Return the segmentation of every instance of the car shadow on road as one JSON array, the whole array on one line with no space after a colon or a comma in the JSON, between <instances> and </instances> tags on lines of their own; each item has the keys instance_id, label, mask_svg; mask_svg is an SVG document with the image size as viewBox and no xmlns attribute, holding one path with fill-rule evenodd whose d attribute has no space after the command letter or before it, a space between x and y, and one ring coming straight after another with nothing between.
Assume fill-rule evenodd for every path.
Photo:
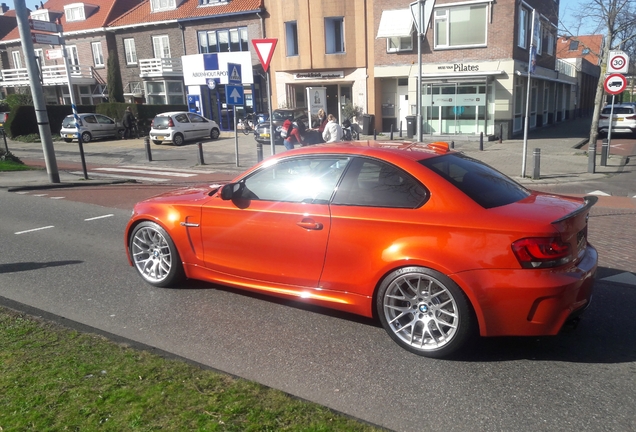
<instances>
[{"instance_id":1,"label":"car shadow on road","mask_svg":"<svg viewBox=\"0 0 636 432\"><path fill-rule=\"evenodd\" d=\"M523 360L586 363L624 363L636 361L636 322L633 318L633 312L636 305L636 287L597 280L591 304L582 316L576 327L567 324L557 336L531 337L488 337L478 338L470 348L452 358L453 361L476 362L495 362ZM309 304L197 281L188 281L184 288L197 289L217 289L236 294L350 321L374 327L381 327L380 323L376 320Z\"/></svg>"},{"instance_id":2,"label":"car shadow on road","mask_svg":"<svg viewBox=\"0 0 636 432\"><path fill-rule=\"evenodd\" d=\"M0 273L12 273L26 271L36 270L49 267L54 267L70 265L83 263L83 261L77 260L68 260L66 261L36 262L20 262L16 263L0 264Z\"/></svg>"}]
</instances>

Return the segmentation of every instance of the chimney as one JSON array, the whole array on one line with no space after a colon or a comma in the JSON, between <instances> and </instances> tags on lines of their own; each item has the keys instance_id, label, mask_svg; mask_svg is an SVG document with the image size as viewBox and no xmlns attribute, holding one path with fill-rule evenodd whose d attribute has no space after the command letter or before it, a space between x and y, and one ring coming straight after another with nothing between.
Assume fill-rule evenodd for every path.
<instances>
[{"instance_id":1,"label":"chimney","mask_svg":"<svg viewBox=\"0 0 636 432\"><path fill-rule=\"evenodd\" d=\"M9 7L5 4L7 3L1 3L0 6L0 15L4 15L9 9Z\"/></svg>"}]
</instances>

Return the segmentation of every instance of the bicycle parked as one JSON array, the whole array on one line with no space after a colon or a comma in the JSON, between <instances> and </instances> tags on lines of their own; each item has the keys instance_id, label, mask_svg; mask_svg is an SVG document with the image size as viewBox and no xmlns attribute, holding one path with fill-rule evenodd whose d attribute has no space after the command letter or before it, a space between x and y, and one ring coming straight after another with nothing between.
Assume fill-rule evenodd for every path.
<instances>
[{"instance_id":1,"label":"bicycle parked","mask_svg":"<svg viewBox=\"0 0 636 432\"><path fill-rule=\"evenodd\" d=\"M241 128L242 129L244 134L247 135L253 132L254 130L254 114L251 113L246 115L244 119L240 119L238 120L239 128Z\"/></svg>"}]
</instances>

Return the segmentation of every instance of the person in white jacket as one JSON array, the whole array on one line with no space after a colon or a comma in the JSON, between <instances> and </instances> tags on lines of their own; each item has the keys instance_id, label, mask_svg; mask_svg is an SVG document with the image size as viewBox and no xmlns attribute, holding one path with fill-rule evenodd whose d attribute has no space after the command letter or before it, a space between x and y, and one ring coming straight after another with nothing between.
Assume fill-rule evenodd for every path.
<instances>
[{"instance_id":1,"label":"person in white jacket","mask_svg":"<svg viewBox=\"0 0 636 432\"><path fill-rule=\"evenodd\" d=\"M327 143L334 142L338 142L342 140L343 133L342 128L338 123L334 115L330 113L327 118L328 121L324 129L322 134L323 140Z\"/></svg>"}]
</instances>

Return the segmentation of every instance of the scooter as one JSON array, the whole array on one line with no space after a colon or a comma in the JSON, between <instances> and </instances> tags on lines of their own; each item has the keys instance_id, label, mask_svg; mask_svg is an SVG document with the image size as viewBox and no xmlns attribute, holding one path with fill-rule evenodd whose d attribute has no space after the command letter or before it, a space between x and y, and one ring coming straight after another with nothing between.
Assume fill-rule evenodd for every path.
<instances>
[{"instance_id":1,"label":"scooter","mask_svg":"<svg viewBox=\"0 0 636 432\"><path fill-rule=\"evenodd\" d=\"M343 141L347 141L358 140L359 138L359 132L353 127L351 122L350 119L345 119L342 123L343 135L342 139Z\"/></svg>"}]
</instances>

